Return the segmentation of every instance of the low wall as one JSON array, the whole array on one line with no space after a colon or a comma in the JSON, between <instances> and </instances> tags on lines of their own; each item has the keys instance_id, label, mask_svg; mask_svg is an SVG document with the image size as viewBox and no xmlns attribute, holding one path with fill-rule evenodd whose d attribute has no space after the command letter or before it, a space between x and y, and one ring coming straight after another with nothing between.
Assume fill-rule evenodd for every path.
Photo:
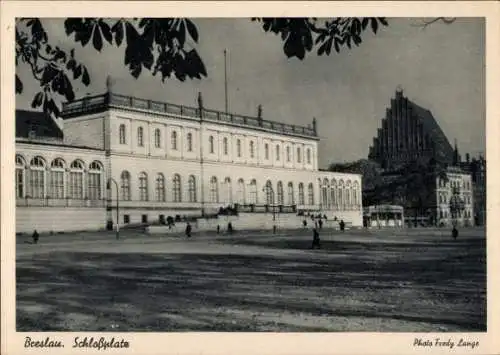
<instances>
[{"instance_id":1,"label":"low wall","mask_svg":"<svg viewBox=\"0 0 500 355\"><path fill-rule=\"evenodd\" d=\"M44 208L24 207L16 207L16 233L32 233L35 229L39 232L65 232L72 231L95 230L104 229L106 225L106 212L105 208L81 208L59 207Z\"/></svg>"},{"instance_id":2,"label":"low wall","mask_svg":"<svg viewBox=\"0 0 500 355\"><path fill-rule=\"evenodd\" d=\"M201 231L216 231L219 225L221 233L227 231L228 222L231 222L234 230L272 230L275 225L278 230L283 229L289 230L292 229L300 229L304 228L303 221L306 220L306 228L313 228L315 221L310 217L298 216L295 214L284 214L276 215L273 220L273 213L241 213L237 216L220 216L216 218L206 219L200 218L195 222L191 222L192 232ZM147 233L154 234L180 234L184 233L186 226L186 222L177 222L171 227L163 225L157 226L149 226L146 230ZM340 229L339 220L323 220L323 228L336 229ZM346 221L346 229L353 227L357 227L360 225L354 225L351 221Z\"/></svg>"}]
</instances>

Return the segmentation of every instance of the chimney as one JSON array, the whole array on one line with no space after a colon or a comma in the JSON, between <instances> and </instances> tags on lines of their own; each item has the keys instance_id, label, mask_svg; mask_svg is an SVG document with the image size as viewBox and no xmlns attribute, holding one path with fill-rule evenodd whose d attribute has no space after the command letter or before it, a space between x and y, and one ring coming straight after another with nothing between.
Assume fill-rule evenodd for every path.
<instances>
[{"instance_id":1,"label":"chimney","mask_svg":"<svg viewBox=\"0 0 500 355\"><path fill-rule=\"evenodd\" d=\"M314 133L317 134L317 122L315 117L314 117L312 122L313 128Z\"/></svg>"}]
</instances>

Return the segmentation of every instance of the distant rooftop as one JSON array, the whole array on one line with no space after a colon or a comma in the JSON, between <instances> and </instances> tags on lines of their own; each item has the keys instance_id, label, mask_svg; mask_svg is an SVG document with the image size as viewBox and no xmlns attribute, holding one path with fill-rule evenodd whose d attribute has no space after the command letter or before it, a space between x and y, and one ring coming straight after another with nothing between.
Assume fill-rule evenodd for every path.
<instances>
[{"instance_id":1,"label":"distant rooftop","mask_svg":"<svg viewBox=\"0 0 500 355\"><path fill-rule=\"evenodd\" d=\"M61 115L63 119L67 119L87 114L102 112L112 108L116 108L167 115L173 115L196 120L200 120L200 109L196 107L191 107L133 97L112 93L106 93L93 96L89 96L70 102L64 103ZM311 127L287 124L275 121L265 120L259 117L253 117L202 108L202 117L203 121L216 122L231 125L261 130L271 131L289 135L318 139L315 120L314 119Z\"/></svg>"},{"instance_id":2,"label":"distant rooftop","mask_svg":"<svg viewBox=\"0 0 500 355\"><path fill-rule=\"evenodd\" d=\"M16 138L29 138L33 139L42 137L48 139L59 140L63 140L63 133L54 120L42 112L38 111L16 110L15 114L16 122Z\"/></svg>"}]
</instances>

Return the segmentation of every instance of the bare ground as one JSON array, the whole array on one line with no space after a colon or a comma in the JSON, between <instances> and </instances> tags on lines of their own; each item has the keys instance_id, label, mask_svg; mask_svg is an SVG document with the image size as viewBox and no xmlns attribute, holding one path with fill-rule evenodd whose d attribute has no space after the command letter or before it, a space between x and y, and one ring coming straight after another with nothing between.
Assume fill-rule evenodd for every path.
<instances>
[{"instance_id":1,"label":"bare ground","mask_svg":"<svg viewBox=\"0 0 500 355\"><path fill-rule=\"evenodd\" d=\"M196 235L190 240L169 237L145 236L137 232L128 232L118 241L109 233L91 233L42 237L39 245L30 245L21 240L17 247L16 285L17 291L17 331L309 331L376 331L407 332L486 331L486 243L484 230L476 229L463 230L457 242L450 239L448 230L415 229L399 231L374 231L322 232L322 250L310 250L310 232L300 231L273 236L262 233L248 233L231 236Z\"/></svg>"}]
</instances>

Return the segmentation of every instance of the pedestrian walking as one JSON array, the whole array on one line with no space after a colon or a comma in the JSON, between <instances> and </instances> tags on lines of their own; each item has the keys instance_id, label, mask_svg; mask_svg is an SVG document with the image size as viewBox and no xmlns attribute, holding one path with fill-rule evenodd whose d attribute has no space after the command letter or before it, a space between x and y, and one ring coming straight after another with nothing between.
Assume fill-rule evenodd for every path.
<instances>
[{"instance_id":1,"label":"pedestrian walking","mask_svg":"<svg viewBox=\"0 0 500 355\"><path fill-rule=\"evenodd\" d=\"M322 219L319 219L318 223L319 227L319 229L322 229L323 222Z\"/></svg>"},{"instance_id":2,"label":"pedestrian walking","mask_svg":"<svg viewBox=\"0 0 500 355\"><path fill-rule=\"evenodd\" d=\"M339 224L341 232L342 230L342 233L345 229L345 224L343 220L341 220Z\"/></svg>"},{"instance_id":3,"label":"pedestrian walking","mask_svg":"<svg viewBox=\"0 0 500 355\"><path fill-rule=\"evenodd\" d=\"M312 245L311 249L315 249L316 248L320 249L320 240L319 233L317 227L316 227L314 228L313 229L313 238Z\"/></svg>"},{"instance_id":4,"label":"pedestrian walking","mask_svg":"<svg viewBox=\"0 0 500 355\"><path fill-rule=\"evenodd\" d=\"M37 244L37 243L39 239L39 235L37 231L38 230L34 230L34 232L32 236L33 242L33 244Z\"/></svg>"},{"instance_id":5,"label":"pedestrian walking","mask_svg":"<svg viewBox=\"0 0 500 355\"><path fill-rule=\"evenodd\" d=\"M229 222L228 225L227 229L229 234L232 234L233 230L233 227L231 222Z\"/></svg>"},{"instance_id":6,"label":"pedestrian walking","mask_svg":"<svg viewBox=\"0 0 500 355\"><path fill-rule=\"evenodd\" d=\"M192 228L189 222L187 222L185 233L186 233L186 237L189 238L191 237L191 232Z\"/></svg>"},{"instance_id":7,"label":"pedestrian walking","mask_svg":"<svg viewBox=\"0 0 500 355\"><path fill-rule=\"evenodd\" d=\"M303 221L303 227L306 228L307 226L307 221L305 218Z\"/></svg>"},{"instance_id":8,"label":"pedestrian walking","mask_svg":"<svg viewBox=\"0 0 500 355\"><path fill-rule=\"evenodd\" d=\"M452 230L452 237L455 241L458 237L458 231L455 225Z\"/></svg>"},{"instance_id":9,"label":"pedestrian walking","mask_svg":"<svg viewBox=\"0 0 500 355\"><path fill-rule=\"evenodd\" d=\"M217 234L220 234L220 225L217 225Z\"/></svg>"}]
</instances>

